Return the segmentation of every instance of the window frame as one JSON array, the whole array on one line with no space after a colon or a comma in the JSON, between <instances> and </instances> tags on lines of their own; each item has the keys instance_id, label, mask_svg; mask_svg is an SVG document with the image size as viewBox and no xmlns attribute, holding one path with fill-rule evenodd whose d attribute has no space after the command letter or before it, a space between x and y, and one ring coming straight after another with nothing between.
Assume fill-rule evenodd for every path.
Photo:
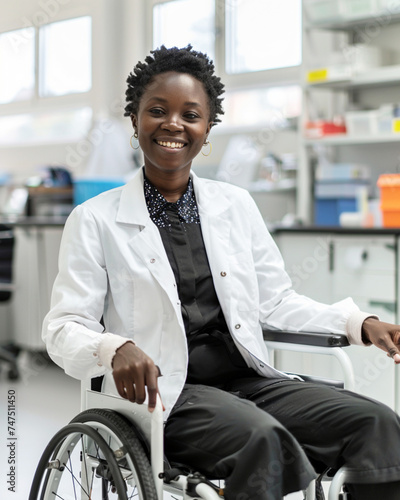
<instances>
[{"instance_id":1,"label":"window frame","mask_svg":"<svg viewBox=\"0 0 400 500\"><path fill-rule=\"evenodd\" d=\"M37 97L40 99L46 99L51 97L55 97L57 98L66 96L79 94L84 95L89 93L93 87L93 50L92 48L93 44L92 39L93 41L93 20L91 15L85 15L81 16L76 16L50 22L42 25L37 30L38 42L36 46L37 48L36 56L38 60L35 73L37 77L35 89L37 93ZM90 25L90 31L89 35L90 43L90 60L91 64L90 71L90 87L88 90L75 92L71 92L63 94L48 95L42 94L45 77L45 69L43 61L45 59L43 43L41 37L45 36L44 32L40 33L40 30L52 25L76 20L88 18Z\"/></svg>"},{"instance_id":2,"label":"window frame","mask_svg":"<svg viewBox=\"0 0 400 500\"><path fill-rule=\"evenodd\" d=\"M226 72L225 67L225 0L215 0L215 59L214 61L216 72L225 85L227 90L241 90L249 88L256 88L295 84L300 84L302 73L302 62L297 66L242 73L230 74ZM178 0L150 0L146 2L146 32L147 34L145 42L149 52L153 47L153 7L157 4L166 3Z\"/></svg>"},{"instance_id":3,"label":"window frame","mask_svg":"<svg viewBox=\"0 0 400 500\"><path fill-rule=\"evenodd\" d=\"M42 27L55 23L72 20L83 17L90 17L91 21L91 37L93 41L93 14L85 9L83 9L78 12L70 13L63 16L55 16L42 24L36 25L32 25L35 31L34 44L34 89L33 96L28 99L9 102L0 104L0 116L19 115L29 113L35 114L40 112L57 111L73 108L80 108L89 107L93 109L94 92L93 83L93 67L94 63L93 56L93 42L91 49L92 62L91 63L91 87L88 91L71 93L57 96L43 96L39 95L40 62L40 39L39 32ZM21 26L2 26L1 34L9 33L21 29Z\"/></svg>"}]
</instances>

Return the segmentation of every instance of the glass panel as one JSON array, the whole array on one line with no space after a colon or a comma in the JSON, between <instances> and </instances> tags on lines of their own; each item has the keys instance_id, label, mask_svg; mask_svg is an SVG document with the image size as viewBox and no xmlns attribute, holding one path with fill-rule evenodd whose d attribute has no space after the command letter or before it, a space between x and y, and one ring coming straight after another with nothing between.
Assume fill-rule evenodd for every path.
<instances>
[{"instance_id":1,"label":"glass panel","mask_svg":"<svg viewBox=\"0 0 400 500\"><path fill-rule=\"evenodd\" d=\"M20 100L30 99L34 95L35 75L35 51L34 28L28 28L5 33L0 35L0 103L7 103Z\"/></svg>"},{"instance_id":2,"label":"glass panel","mask_svg":"<svg viewBox=\"0 0 400 500\"><path fill-rule=\"evenodd\" d=\"M21 114L0 117L0 146L8 146L58 142L74 142L84 138L90 129L92 122L92 109L89 107L70 109L37 113Z\"/></svg>"},{"instance_id":3,"label":"glass panel","mask_svg":"<svg viewBox=\"0 0 400 500\"><path fill-rule=\"evenodd\" d=\"M235 2L231 0L225 0L226 16L226 73L233 73L250 72L301 65L301 0L250 0Z\"/></svg>"},{"instance_id":4,"label":"glass panel","mask_svg":"<svg viewBox=\"0 0 400 500\"><path fill-rule=\"evenodd\" d=\"M299 116L301 112L301 90L299 86L295 85L293 86L285 86L266 88L227 92L224 102L224 106L225 114L222 120L222 126L244 126L267 125L269 130L273 130L292 126L292 120Z\"/></svg>"},{"instance_id":5,"label":"glass panel","mask_svg":"<svg viewBox=\"0 0 400 500\"><path fill-rule=\"evenodd\" d=\"M156 48L163 44L168 47L176 46L182 48L190 43L194 49L206 53L213 61L215 56L214 43L215 45L214 18L214 0L177 0L155 5L153 9L153 47Z\"/></svg>"},{"instance_id":6,"label":"glass panel","mask_svg":"<svg viewBox=\"0 0 400 500\"><path fill-rule=\"evenodd\" d=\"M39 36L40 44L40 69L39 90L40 96L58 96L73 93L89 91L91 87L92 62L91 55L91 19L89 16L49 24L40 28Z\"/></svg>"}]
</instances>

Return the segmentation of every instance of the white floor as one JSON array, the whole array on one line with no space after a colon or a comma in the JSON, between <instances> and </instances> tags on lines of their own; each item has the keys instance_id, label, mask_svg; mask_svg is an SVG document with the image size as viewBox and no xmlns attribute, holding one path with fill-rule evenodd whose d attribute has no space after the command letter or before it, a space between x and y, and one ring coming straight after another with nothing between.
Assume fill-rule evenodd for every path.
<instances>
[{"instance_id":1,"label":"white floor","mask_svg":"<svg viewBox=\"0 0 400 500\"><path fill-rule=\"evenodd\" d=\"M0 489L0 499L5 500L27 500L32 480L37 464L44 449L48 442L55 433L80 411L80 385L78 381L66 376L62 370L40 354L23 354L20 361L21 373L21 379L17 382L8 381L4 369L0 375L0 472L1 476ZM9 484L7 474L10 470L9 458L13 459L11 448L6 446L11 442L7 419L8 409L7 396L15 390L16 404L16 420L14 425L16 433L16 487L14 492L8 490ZM299 500L304 497L299 493L286 496L286 500Z\"/></svg>"},{"instance_id":2,"label":"white floor","mask_svg":"<svg viewBox=\"0 0 400 500\"><path fill-rule=\"evenodd\" d=\"M4 369L0 374L0 472L1 476L0 489L0 497L5 500L27 500L32 480L37 464L44 449L51 437L72 418L80 411L80 385L78 381L66 376L63 371L39 354L33 354L29 356L23 355L21 361L21 380L17 382L8 381ZM16 439L16 493L8 490L9 484L7 474L10 470L11 464L7 463L10 457L11 448L6 448L10 440L7 418L8 411L7 404L8 395L10 391L15 391L16 403L16 419L15 423Z\"/></svg>"}]
</instances>

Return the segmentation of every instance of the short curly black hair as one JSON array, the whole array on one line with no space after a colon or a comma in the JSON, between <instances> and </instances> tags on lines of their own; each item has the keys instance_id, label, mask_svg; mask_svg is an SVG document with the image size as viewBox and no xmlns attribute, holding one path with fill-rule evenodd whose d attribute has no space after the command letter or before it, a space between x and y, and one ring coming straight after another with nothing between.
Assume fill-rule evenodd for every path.
<instances>
[{"instance_id":1,"label":"short curly black hair","mask_svg":"<svg viewBox=\"0 0 400 500\"><path fill-rule=\"evenodd\" d=\"M148 84L154 76L165 72L172 71L189 74L198 80L203 84L209 99L210 115L210 120L213 125L221 121L217 116L224 114L221 95L224 91L224 86L219 78L214 73L215 68L213 63L206 54L194 50L190 44L183 48L171 47L173 48L167 48L163 45L158 49L151 51L151 55L147 56L144 63L139 61L127 78L128 87L126 91L126 104L124 116L129 116L132 114L137 114L141 98Z\"/></svg>"}]
</instances>

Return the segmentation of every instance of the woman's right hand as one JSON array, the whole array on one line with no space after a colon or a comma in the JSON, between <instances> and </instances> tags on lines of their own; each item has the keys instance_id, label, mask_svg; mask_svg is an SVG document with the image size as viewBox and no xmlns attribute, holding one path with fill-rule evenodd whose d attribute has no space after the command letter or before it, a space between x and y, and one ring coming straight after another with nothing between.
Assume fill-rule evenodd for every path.
<instances>
[{"instance_id":1,"label":"woman's right hand","mask_svg":"<svg viewBox=\"0 0 400 500\"><path fill-rule=\"evenodd\" d=\"M121 397L140 404L144 403L146 396L146 386L148 395L148 408L151 413L156 405L157 394L159 393L157 379L161 374L158 366L156 366L151 358L144 353L141 349L131 342L127 342L117 349L112 362L114 379L118 392Z\"/></svg>"}]
</instances>

